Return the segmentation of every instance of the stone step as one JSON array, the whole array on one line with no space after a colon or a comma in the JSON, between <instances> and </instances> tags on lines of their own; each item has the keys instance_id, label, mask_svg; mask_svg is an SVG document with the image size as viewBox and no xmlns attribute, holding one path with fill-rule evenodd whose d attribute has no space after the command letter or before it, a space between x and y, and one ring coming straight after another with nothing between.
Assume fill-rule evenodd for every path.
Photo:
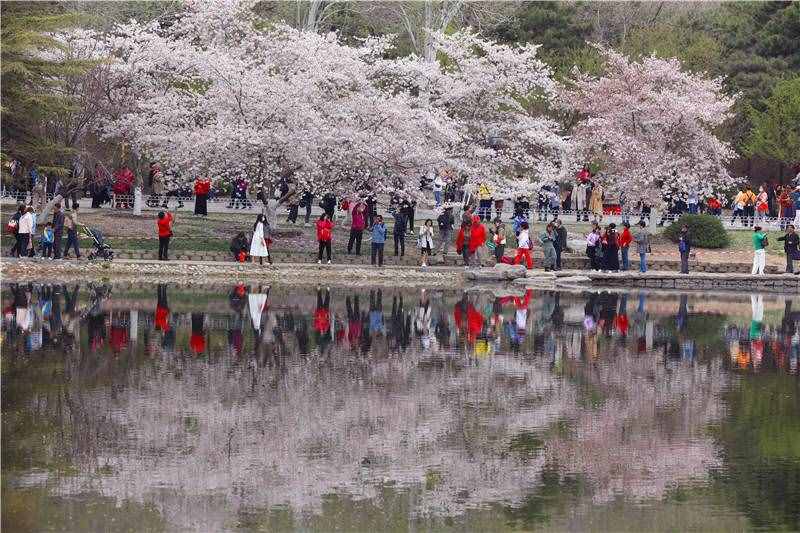
<instances>
[{"instance_id":1,"label":"stone step","mask_svg":"<svg viewBox=\"0 0 800 533\"><path fill-rule=\"evenodd\" d=\"M187 251L178 250L170 252L170 259L177 260L234 262L229 252L198 251ZM752 265L744 263L702 263L690 262L690 270L694 272L725 273L750 273ZM316 263L316 253L305 251L288 251L274 250L274 261L284 263ZM157 250L117 250L114 256L121 259L132 259L157 260ZM582 256L563 255L562 260L562 268L566 270L589 270L589 260ZM419 258L416 251L403 257L395 257L391 254L385 255L385 264L390 265L419 266ZM367 253L360 256L335 253L333 257L335 264L370 264L370 257ZM679 271L679 260L653 260L648 262L648 269L658 271ZM454 254L447 254L447 265L461 265L461 258ZM769 274L779 274L783 272L782 268L770 265L764 271ZM482 263L483 266L493 266L494 258L485 253ZM430 265L442 265L441 254L431 258ZM535 266L540 264L541 255L534 254ZM633 267L638 266L638 262L632 262Z\"/></svg>"}]
</instances>

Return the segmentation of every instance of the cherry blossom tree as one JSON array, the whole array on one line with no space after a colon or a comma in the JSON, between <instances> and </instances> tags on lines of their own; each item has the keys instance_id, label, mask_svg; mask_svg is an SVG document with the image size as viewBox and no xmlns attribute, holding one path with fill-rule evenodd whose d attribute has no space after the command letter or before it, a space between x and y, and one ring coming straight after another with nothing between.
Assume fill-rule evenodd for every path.
<instances>
[{"instance_id":1,"label":"cherry blossom tree","mask_svg":"<svg viewBox=\"0 0 800 533\"><path fill-rule=\"evenodd\" d=\"M374 71L381 68L385 39L368 40L359 47L342 46L333 34L324 36L279 25L260 31L248 5L237 2L197 4L168 28L132 23L117 27L112 44L119 61L118 72L136 86L138 95L129 111L107 125L106 135L122 138L188 179L202 173L217 179L231 179L242 175L266 185L289 172L300 187L316 191L359 192L367 186L389 188L438 164L446 157L443 149L455 140L456 131L436 109L414 106L411 96L392 92L374 82Z\"/></svg>"},{"instance_id":2,"label":"cherry blossom tree","mask_svg":"<svg viewBox=\"0 0 800 533\"><path fill-rule=\"evenodd\" d=\"M437 33L432 36L437 54L442 57L440 71L429 87L430 105L443 110L459 129L459 139L454 152L472 188L483 182L501 195L529 192L543 183L551 183L567 176L569 172L566 156L571 148L570 142L562 136L560 124L543 112L557 94L558 87L549 68L537 58L538 45L507 46L486 40L466 31L448 35Z\"/></svg>"},{"instance_id":3,"label":"cherry blossom tree","mask_svg":"<svg viewBox=\"0 0 800 533\"><path fill-rule=\"evenodd\" d=\"M135 94L127 111L107 122L105 135L122 139L188 180L201 173L222 180L243 176L267 186L290 174L298 188L357 195L367 190L417 195L420 175L446 166L468 176L472 185L485 181L500 191L518 187L517 174L527 174L523 184L558 176L568 144L559 134L559 125L536 111L556 95L556 86L547 67L536 58L536 46L512 47L488 42L469 32L431 35L439 61L427 61L416 56L387 60L393 37L367 39L359 46L344 46L334 34L321 35L281 25L264 26L245 2L229 1L193 4L168 27L134 22L116 27L109 42L116 58L115 69Z\"/></svg>"},{"instance_id":4,"label":"cherry blossom tree","mask_svg":"<svg viewBox=\"0 0 800 533\"><path fill-rule=\"evenodd\" d=\"M578 160L598 162L603 169L599 179L610 193L625 192L628 201L646 200L656 204L663 200L684 198L691 190L703 197L734 185L736 181L728 172L726 164L735 154L731 147L715 135L715 130L730 117L735 98L723 94L722 79L685 72L677 59L644 58L640 61L633 61L610 49L597 46L606 63L604 76L598 78L576 72L570 87L564 90L561 99L566 108L578 114L580 118L572 133Z\"/></svg>"}]
</instances>

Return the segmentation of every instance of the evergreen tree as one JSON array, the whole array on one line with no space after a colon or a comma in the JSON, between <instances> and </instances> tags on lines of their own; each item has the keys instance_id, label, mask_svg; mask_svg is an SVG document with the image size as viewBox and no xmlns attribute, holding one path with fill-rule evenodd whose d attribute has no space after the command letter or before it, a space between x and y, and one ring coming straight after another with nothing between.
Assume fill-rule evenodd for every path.
<instances>
[{"instance_id":1,"label":"evergreen tree","mask_svg":"<svg viewBox=\"0 0 800 533\"><path fill-rule=\"evenodd\" d=\"M753 129L745 147L747 154L755 154L780 161L785 164L790 165L800 162L800 77L780 82L776 85L770 97L763 104L764 112L751 107L749 118L753 125Z\"/></svg>"},{"instance_id":2,"label":"evergreen tree","mask_svg":"<svg viewBox=\"0 0 800 533\"><path fill-rule=\"evenodd\" d=\"M735 2L723 4L717 14L713 31L723 43L721 69L727 78L726 84L730 91L740 94L735 110L736 114L731 135L735 144L744 145L753 126L750 119L754 114L747 112L751 107L763 112L768 98L776 84L800 71L800 3L786 2Z\"/></svg>"},{"instance_id":3,"label":"evergreen tree","mask_svg":"<svg viewBox=\"0 0 800 533\"><path fill-rule=\"evenodd\" d=\"M2 79L2 160L18 159L25 166L36 164L41 171L50 174L67 175L75 150L63 135L52 134L59 129L51 127L62 117L75 109L74 98L63 90L66 79L86 73L92 64L86 61L63 59L57 52L65 46L53 34L76 26L80 20L77 14L65 12L58 2L3 2L0 6L2 18L0 72Z\"/></svg>"}]
</instances>

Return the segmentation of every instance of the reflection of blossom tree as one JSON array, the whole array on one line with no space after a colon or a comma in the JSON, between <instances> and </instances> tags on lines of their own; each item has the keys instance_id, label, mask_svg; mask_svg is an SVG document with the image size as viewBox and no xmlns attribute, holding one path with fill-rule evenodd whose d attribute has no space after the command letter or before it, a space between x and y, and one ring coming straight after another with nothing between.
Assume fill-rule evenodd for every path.
<instances>
[{"instance_id":1,"label":"reflection of blossom tree","mask_svg":"<svg viewBox=\"0 0 800 533\"><path fill-rule=\"evenodd\" d=\"M80 475L59 480L58 488L64 495L94 490L105 496L154 504L171 524L202 530L223 530L239 510L287 505L297 517L320 512L325 494L336 493L381 504L383 485L409 490L412 513L423 516L452 516L495 501L517 507L540 485L545 464L585 474L595 488L594 499L603 503L618 493L633 499L662 496L669 486L699 477L716 464L714 444L702 431L720 416L717 396L725 381L718 362L704 366L669 363L651 352L631 356L635 343L615 344L616 355L602 348L596 361L581 364L578 352L566 356L570 364L554 364L555 352L546 357L498 355L478 360L443 351L432 355L411 342L408 349L387 351L388 340L377 338L366 355L335 343L330 352L300 351L293 335L277 333L261 340L271 354L285 341L281 357L264 354L249 361L226 356L195 359L170 352L141 366L125 364L109 372L110 382L95 380L96 368L69 359L70 382L64 388L70 432L58 453L74 459ZM571 353L562 329L551 328L542 321L532 319L551 335L560 352ZM599 392L605 402L591 410L583 401L584 386ZM452 318L452 301L436 308L431 315ZM549 431L562 420L569 420L572 434ZM60 414L61 399L45 408ZM535 316L543 311L538 302L531 304ZM262 326L277 323L262 316ZM574 381L560 375L579 375ZM409 321L404 310L402 327Z\"/></svg>"},{"instance_id":2,"label":"reflection of blossom tree","mask_svg":"<svg viewBox=\"0 0 800 533\"><path fill-rule=\"evenodd\" d=\"M591 386L601 389L607 396L602 406L595 410L580 411L576 419L575 432L570 438L556 438L548 441L548 452L567 471L585 473L595 484L594 501L606 502L621 494L637 499L662 497L670 486L695 479L706 479L710 469L719 466L714 441L704 430L708 425L723 416L720 396L727 382L718 359L704 366L681 364L667 368L663 361L625 351L620 353L610 364L593 366L585 375Z\"/></svg>"},{"instance_id":3,"label":"reflection of blossom tree","mask_svg":"<svg viewBox=\"0 0 800 533\"><path fill-rule=\"evenodd\" d=\"M470 506L493 501L519 501L536 484L543 457L522 457L506 454L507 438L522 430L542 430L575 400L572 388L564 386L540 366L497 357L486 367L471 367L443 372L420 372L414 356L389 357L372 363L362 381L350 378L351 363L340 353L318 365L297 359L287 363L283 380L273 384L268 370L229 364L190 363L180 370L184 377L178 382L167 366L144 369L113 399L107 399L103 390L84 398L83 407L89 419L105 417L111 402L112 424L130 430L103 443L96 456L89 459L96 467L110 467L117 475L92 479L90 485L107 495L160 502L152 492L165 487L185 498L164 512L174 520L186 524L190 502L207 494L223 493L231 505L270 506L285 503L298 510L318 510L324 494L339 490L360 497L375 497L377 485L387 480L403 485L418 484L435 477L418 502L418 513L455 514ZM69 492L86 488L87 479L77 478L64 488ZM220 518L208 515L204 527L218 527Z\"/></svg>"}]
</instances>

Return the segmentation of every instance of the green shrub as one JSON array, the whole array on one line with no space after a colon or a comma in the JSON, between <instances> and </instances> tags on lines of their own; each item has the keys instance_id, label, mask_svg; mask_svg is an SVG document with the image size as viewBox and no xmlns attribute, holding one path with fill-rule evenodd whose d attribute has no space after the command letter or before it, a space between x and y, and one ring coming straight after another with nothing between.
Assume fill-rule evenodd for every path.
<instances>
[{"instance_id":1,"label":"green shrub","mask_svg":"<svg viewBox=\"0 0 800 533\"><path fill-rule=\"evenodd\" d=\"M688 225L693 246L703 248L723 248L729 246L730 242L729 236L719 218L711 215L703 214L694 215L690 214L684 214L676 221L666 228L664 235L672 241L678 243L680 230L683 225Z\"/></svg>"}]
</instances>

